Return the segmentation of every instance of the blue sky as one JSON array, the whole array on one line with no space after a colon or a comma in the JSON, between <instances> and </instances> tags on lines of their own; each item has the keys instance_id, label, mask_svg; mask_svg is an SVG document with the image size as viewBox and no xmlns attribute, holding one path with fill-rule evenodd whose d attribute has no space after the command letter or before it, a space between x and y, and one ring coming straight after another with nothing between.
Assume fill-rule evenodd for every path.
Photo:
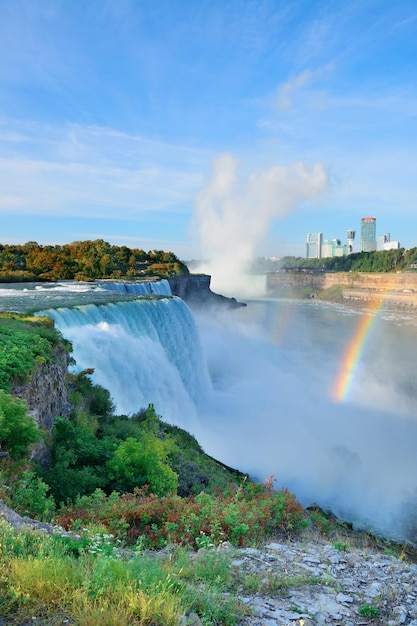
<instances>
[{"instance_id":1,"label":"blue sky","mask_svg":"<svg viewBox=\"0 0 417 626\"><path fill-rule=\"evenodd\" d=\"M134 247L172 250L184 259L200 257L216 247L244 255L303 255L306 232L322 231L325 238L346 238L346 228L360 228L360 217L376 216L378 235L388 232L406 248L417 246L417 3L413 0L253 0L0 0L0 243L23 243L29 240L55 244L97 238Z\"/></svg>"}]
</instances>

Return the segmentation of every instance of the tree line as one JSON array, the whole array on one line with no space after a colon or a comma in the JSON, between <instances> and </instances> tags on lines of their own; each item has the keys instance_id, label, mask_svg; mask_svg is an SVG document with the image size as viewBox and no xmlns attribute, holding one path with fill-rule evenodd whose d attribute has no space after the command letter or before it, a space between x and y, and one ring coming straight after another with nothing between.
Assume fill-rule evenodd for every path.
<instances>
[{"instance_id":1,"label":"tree line","mask_svg":"<svg viewBox=\"0 0 417 626\"><path fill-rule=\"evenodd\" d=\"M43 281L69 280L90 281L97 279L118 279L122 278L135 279L155 276L164 277L188 274L188 267L173 253L160 250L145 251L141 249L133 249L126 246L111 245L103 240L99 239L92 241L79 241L62 245L42 245L33 241L20 245L0 245L0 282Z\"/></svg>"},{"instance_id":2,"label":"tree line","mask_svg":"<svg viewBox=\"0 0 417 626\"><path fill-rule=\"evenodd\" d=\"M282 258L279 263L279 270L295 271L306 270L332 272L363 272L370 273L375 272L382 273L404 271L411 271L417 269L417 247L406 250L403 248L392 250L353 253L346 256L315 259L298 257L287 256Z\"/></svg>"}]
</instances>

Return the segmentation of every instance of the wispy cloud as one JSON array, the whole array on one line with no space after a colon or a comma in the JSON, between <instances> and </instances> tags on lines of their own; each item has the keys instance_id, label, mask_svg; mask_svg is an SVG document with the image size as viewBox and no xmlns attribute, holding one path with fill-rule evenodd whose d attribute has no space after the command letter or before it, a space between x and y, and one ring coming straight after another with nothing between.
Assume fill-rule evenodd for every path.
<instances>
[{"instance_id":1,"label":"wispy cloud","mask_svg":"<svg viewBox=\"0 0 417 626\"><path fill-rule=\"evenodd\" d=\"M300 74L291 79L278 88L278 104L281 109L286 109L290 107L295 93L310 83L312 78L312 74L311 70L305 70Z\"/></svg>"},{"instance_id":2,"label":"wispy cloud","mask_svg":"<svg viewBox=\"0 0 417 626\"><path fill-rule=\"evenodd\" d=\"M202 183L202 165L210 156L205 152L95 126L66 125L62 127L31 124L21 126L15 121L16 130L0 135L0 184L3 192L0 198L0 212L6 213L12 210L22 213L114 217L116 211L119 219L132 219L143 211L168 210L182 211L181 204L190 204L193 195ZM20 146L15 150L17 140Z\"/></svg>"},{"instance_id":3,"label":"wispy cloud","mask_svg":"<svg viewBox=\"0 0 417 626\"><path fill-rule=\"evenodd\" d=\"M294 100L303 90L312 85L314 85L328 75L332 69L332 65L330 64L324 67L313 70L308 68L296 75L292 77L287 81L279 86L277 92L276 99L279 109L283 110L288 109L292 106Z\"/></svg>"}]
</instances>

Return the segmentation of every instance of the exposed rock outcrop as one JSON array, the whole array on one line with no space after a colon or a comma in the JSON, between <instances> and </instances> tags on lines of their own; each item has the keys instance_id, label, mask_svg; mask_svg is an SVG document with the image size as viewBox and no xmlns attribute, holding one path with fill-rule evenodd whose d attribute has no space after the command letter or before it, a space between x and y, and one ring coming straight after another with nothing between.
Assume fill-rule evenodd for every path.
<instances>
[{"instance_id":1,"label":"exposed rock outcrop","mask_svg":"<svg viewBox=\"0 0 417 626\"><path fill-rule=\"evenodd\" d=\"M311 288L312 292L325 290L339 285L344 287L342 297L347 300L380 300L397 305L417 306L417 273L410 272L392 273L331 272L301 271L297 272L280 272L267 274L267 286L270 293L279 295L279 290L294 287Z\"/></svg>"},{"instance_id":2,"label":"exposed rock outcrop","mask_svg":"<svg viewBox=\"0 0 417 626\"><path fill-rule=\"evenodd\" d=\"M26 529L43 531L48 534L53 534L54 528L51 524L38 521L27 517L23 517L15 511L4 504L4 502L0 499L0 518L2 518L12 526L18 530Z\"/></svg>"},{"instance_id":3,"label":"exposed rock outcrop","mask_svg":"<svg viewBox=\"0 0 417 626\"><path fill-rule=\"evenodd\" d=\"M58 346L55 351L52 363L47 363L37 366L30 379L26 384L12 387L12 394L27 401L29 412L34 418L38 427L43 430L48 431L52 429L56 416L68 417L71 411L71 405L68 399L68 393L66 384L68 371L68 363L69 357L63 346Z\"/></svg>"},{"instance_id":4,"label":"exposed rock outcrop","mask_svg":"<svg viewBox=\"0 0 417 626\"><path fill-rule=\"evenodd\" d=\"M38 427L43 431L50 432L55 422L56 417L69 417L72 407L68 397L67 381L69 357L68 353L62 345L55 348L53 362L38 365L33 372L29 381L21 385L13 385L12 394L25 400L28 406L29 412L33 417ZM31 458L35 459L42 464L47 464L49 459L49 453L43 438L31 448Z\"/></svg>"},{"instance_id":5,"label":"exposed rock outcrop","mask_svg":"<svg viewBox=\"0 0 417 626\"><path fill-rule=\"evenodd\" d=\"M235 300L235 298L229 298L212 292L210 288L211 276L204 274L192 274L188 275L172 277L168 278L172 294L179 297L192 307L213 306L218 306L232 308L237 308L246 305Z\"/></svg>"},{"instance_id":6,"label":"exposed rock outcrop","mask_svg":"<svg viewBox=\"0 0 417 626\"><path fill-rule=\"evenodd\" d=\"M252 615L242 620L238 626L364 626L369 623L378 626L417 626L417 565L406 562L391 554L386 554L367 547L356 548L344 542L326 543L318 540L307 543L295 540L283 543L273 542L259 550L245 548L238 550L233 561L234 573L237 580L247 579L257 581L260 590L248 592L248 586L242 588L239 593L240 600L251 609Z\"/></svg>"}]
</instances>

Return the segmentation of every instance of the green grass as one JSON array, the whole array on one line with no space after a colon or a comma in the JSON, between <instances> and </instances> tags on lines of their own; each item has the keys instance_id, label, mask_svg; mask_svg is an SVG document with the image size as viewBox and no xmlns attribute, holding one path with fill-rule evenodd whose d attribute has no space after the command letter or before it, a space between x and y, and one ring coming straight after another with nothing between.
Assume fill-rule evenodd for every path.
<instances>
[{"instance_id":1,"label":"green grass","mask_svg":"<svg viewBox=\"0 0 417 626\"><path fill-rule=\"evenodd\" d=\"M81 541L82 546L77 555L57 536L47 536L31 531L18 533L4 522L0 522L0 612L2 616L28 619L33 616L51 620L64 617L81 626L97 625L122 626L130 624L157 624L161 626L177 626L180 617L192 611L196 612L204 624L220 623L233 626L245 611L234 594L230 563L224 554L208 552L191 555L181 548L167 554L148 554L130 551L123 555L118 545L107 535L107 547L114 550L96 551L98 533L91 532L89 541Z\"/></svg>"}]
</instances>

